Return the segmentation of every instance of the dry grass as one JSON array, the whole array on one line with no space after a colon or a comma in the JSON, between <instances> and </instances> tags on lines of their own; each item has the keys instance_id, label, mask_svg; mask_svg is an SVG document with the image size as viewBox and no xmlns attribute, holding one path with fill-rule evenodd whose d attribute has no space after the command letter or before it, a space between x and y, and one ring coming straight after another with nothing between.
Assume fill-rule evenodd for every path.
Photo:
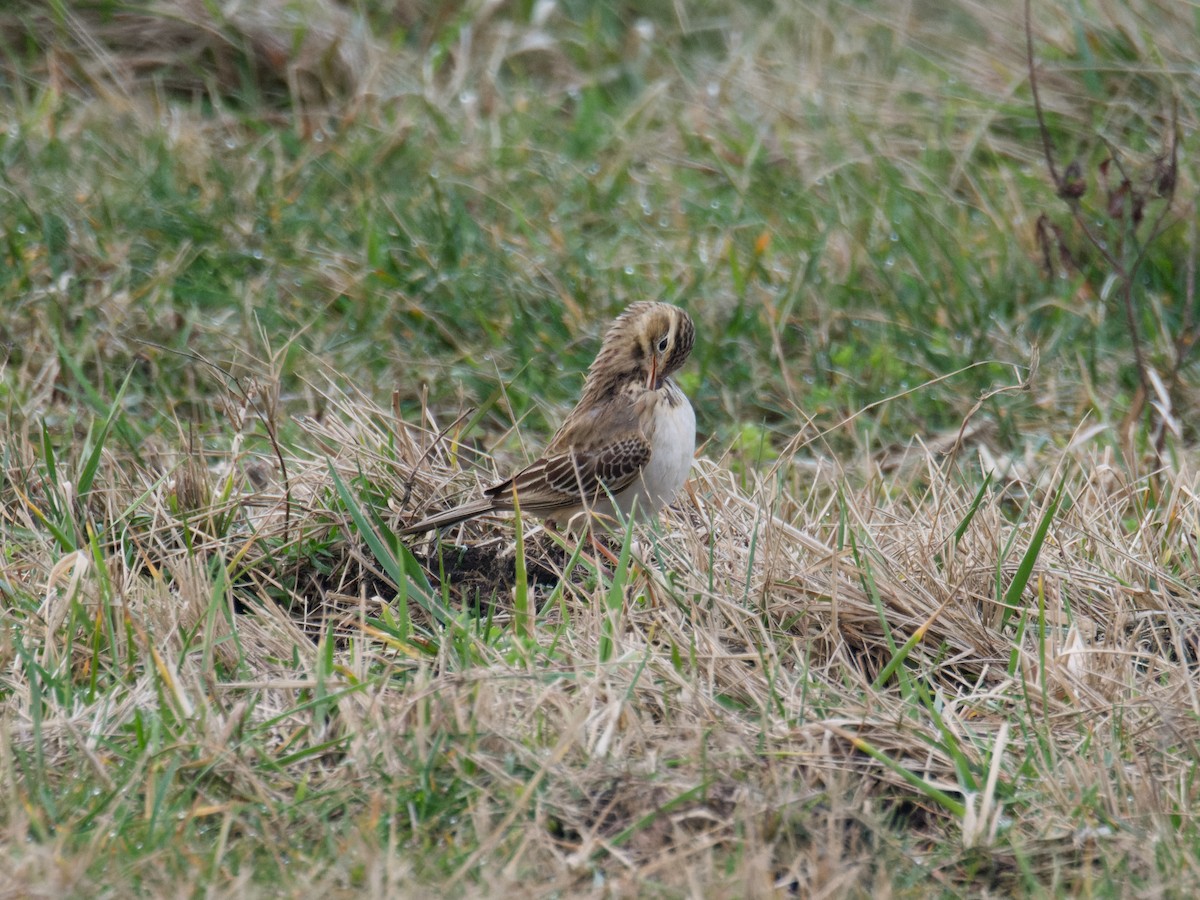
<instances>
[{"instance_id":1,"label":"dry grass","mask_svg":"<svg viewBox=\"0 0 1200 900\"><path fill-rule=\"evenodd\" d=\"M49 547L5 565L5 577L42 599L16 621L23 650L6 633L5 759L43 755L45 770L109 781L105 744L161 703L194 751L202 786L188 816L215 822L223 842L240 803L279 805L303 783L309 793L360 798L352 835L355 876L337 858L305 876L306 889L409 883L416 862L391 842L404 823L379 821L389 793L423 775L470 788L442 839L459 850L440 887L451 892L486 883L489 895L591 890L639 890L816 894L889 883L896 858L950 888L972 871L999 892L1015 889L1029 873L1076 890L1118 857L1129 875L1166 886L1154 846L1190 808L1198 703L1193 684L1200 625L1193 589L1162 569L1170 557L1196 558L1196 478L1183 470L1126 478L1083 440L1058 459L1048 486L1000 480L976 502L961 472L975 465L919 454L907 478L853 490L843 478L819 473L800 497L785 487L791 458L779 461L780 478L746 487L719 464L703 461L660 532L639 533L639 561L626 573L580 566L556 588L533 584L538 619L526 641L514 629L513 584L493 598L488 630L467 611L442 624L416 607L407 637L380 629L379 616L395 592L335 497L329 467L389 498L411 496L413 506L444 490L449 472L430 436L353 397L308 433L322 454L292 459L261 488L263 459L231 445L224 470L135 471L107 458L88 504L103 536L89 553L59 554ZM1054 484L1066 498L1013 610L997 594L1012 581ZM30 667L81 683L99 673L114 686L90 702L61 703L29 681ZM110 826L99 824L59 878L62 889L86 889L88 865L109 853ZM279 564L298 540L322 541L329 532L330 575L305 577ZM33 890L47 874L48 858L15 848L7 854L19 890ZM466 524L459 541L511 554L510 525ZM37 498L8 496L3 511L7 530L37 531ZM6 778L9 834L36 828L15 781ZM209 484L191 495L228 496L181 512L184 473ZM113 644L97 654L94 622L109 619ZM262 846L290 844L264 817ZM619 605L608 603L613 577L625 580ZM220 535L206 530L231 513L237 523ZM138 883L171 889L143 868ZM1030 509L1014 516L1014 497L1028 497Z\"/></svg>"},{"instance_id":2,"label":"dry grass","mask_svg":"<svg viewBox=\"0 0 1200 900\"><path fill-rule=\"evenodd\" d=\"M48 79L59 92L79 87L113 100L115 91L141 92L148 82L173 90L220 97L238 93L259 84L268 97L282 95L301 110L362 93L372 67L383 63L384 50L371 40L361 22L338 4L319 0L220 5L197 0L133 3L112 9L98 5L25 3L19 0L0 16L0 45L20 52L32 45L45 51L44 62L34 74ZM13 67L8 72L25 78L26 71ZM17 62L18 52L12 52L5 65Z\"/></svg>"}]
</instances>

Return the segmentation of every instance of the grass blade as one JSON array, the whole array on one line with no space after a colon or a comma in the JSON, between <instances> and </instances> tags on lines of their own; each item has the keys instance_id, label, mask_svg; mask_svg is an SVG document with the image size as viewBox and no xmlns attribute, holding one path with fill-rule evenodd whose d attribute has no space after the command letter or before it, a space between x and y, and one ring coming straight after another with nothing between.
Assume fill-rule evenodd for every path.
<instances>
[{"instance_id":1,"label":"grass blade","mask_svg":"<svg viewBox=\"0 0 1200 900\"><path fill-rule=\"evenodd\" d=\"M618 560L612 579L605 596L605 614L602 624L602 632L599 644L599 662L604 663L610 661L615 651L615 636L618 630L624 603L624 589L628 579L632 540L633 523L631 519L626 521Z\"/></svg>"},{"instance_id":2,"label":"grass blade","mask_svg":"<svg viewBox=\"0 0 1200 900\"><path fill-rule=\"evenodd\" d=\"M1050 502L1043 512L1033 536L1019 564L1016 572L1003 597L1004 612L1001 619L1001 628L1018 609L1017 604L1027 585L1051 524L1059 509L1065 493L1065 475L1060 480Z\"/></svg>"},{"instance_id":3,"label":"grass blade","mask_svg":"<svg viewBox=\"0 0 1200 900\"><path fill-rule=\"evenodd\" d=\"M454 618L444 604L435 598L435 593L418 561L402 543L395 542L396 552L391 549L372 524L355 497L330 462L328 469L343 506L350 515L358 532L386 574L393 580L402 599L413 596L421 606L444 625Z\"/></svg>"}]
</instances>

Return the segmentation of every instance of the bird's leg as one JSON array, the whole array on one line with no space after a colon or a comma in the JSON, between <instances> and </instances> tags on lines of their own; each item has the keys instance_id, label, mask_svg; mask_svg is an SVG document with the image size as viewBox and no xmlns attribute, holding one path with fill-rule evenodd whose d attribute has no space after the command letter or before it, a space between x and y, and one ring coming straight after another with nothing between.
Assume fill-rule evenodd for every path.
<instances>
[{"instance_id":1,"label":"bird's leg","mask_svg":"<svg viewBox=\"0 0 1200 900\"><path fill-rule=\"evenodd\" d=\"M619 565L619 558L596 537L592 521L586 525L590 542L600 558L602 557L614 566ZM557 543L566 547L571 539L579 539L577 531L573 536L570 531L565 533L557 529L557 523L552 520L548 519L543 522L544 531ZM598 571L600 567L599 559L585 552L583 558Z\"/></svg>"},{"instance_id":2,"label":"bird's leg","mask_svg":"<svg viewBox=\"0 0 1200 900\"><path fill-rule=\"evenodd\" d=\"M593 547L606 559L614 566L619 565L620 560L613 552L598 539L593 529L589 527L589 534Z\"/></svg>"}]
</instances>

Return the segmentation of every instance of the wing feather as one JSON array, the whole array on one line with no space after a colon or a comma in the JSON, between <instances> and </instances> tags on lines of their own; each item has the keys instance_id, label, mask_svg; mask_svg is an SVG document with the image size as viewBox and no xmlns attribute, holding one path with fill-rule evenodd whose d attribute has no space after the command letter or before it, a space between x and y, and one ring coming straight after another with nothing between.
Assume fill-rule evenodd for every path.
<instances>
[{"instance_id":1,"label":"wing feather","mask_svg":"<svg viewBox=\"0 0 1200 900\"><path fill-rule=\"evenodd\" d=\"M522 510L545 515L565 508L595 503L608 493L617 494L631 485L650 458L651 446L641 434L632 433L590 448L568 447L552 456L544 457L507 480L488 489L488 494L498 508L513 508L512 494L515 490Z\"/></svg>"},{"instance_id":2,"label":"wing feather","mask_svg":"<svg viewBox=\"0 0 1200 900\"><path fill-rule=\"evenodd\" d=\"M606 493L619 494L631 485L650 461L652 450L648 437L639 426L638 401L646 392L638 381L625 389L629 392L598 403L581 403L554 436L543 456L511 477L486 489L483 498L431 516L408 528L406 532L441 527L489 510L512 510L514 493L522 511L545 517L597 503L605 498Z\"/></svg>"}]
</instances>

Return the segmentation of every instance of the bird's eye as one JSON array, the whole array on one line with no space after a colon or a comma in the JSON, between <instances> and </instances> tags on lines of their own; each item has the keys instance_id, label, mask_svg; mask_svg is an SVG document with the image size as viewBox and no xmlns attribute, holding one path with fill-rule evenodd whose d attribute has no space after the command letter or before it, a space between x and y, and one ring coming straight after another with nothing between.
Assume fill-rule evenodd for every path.
<instances>
[{"instance_id":1,"label":"bird's eye","mask_svg":"<svg viewBox=\"0 0 1200 900\"><path fill-rule=\"evenodd\" d=\"M657 346L658 352L665 353L668 347L668 338L669 337L665 336L660 339Z\"/></svg>"}]
</instances>

